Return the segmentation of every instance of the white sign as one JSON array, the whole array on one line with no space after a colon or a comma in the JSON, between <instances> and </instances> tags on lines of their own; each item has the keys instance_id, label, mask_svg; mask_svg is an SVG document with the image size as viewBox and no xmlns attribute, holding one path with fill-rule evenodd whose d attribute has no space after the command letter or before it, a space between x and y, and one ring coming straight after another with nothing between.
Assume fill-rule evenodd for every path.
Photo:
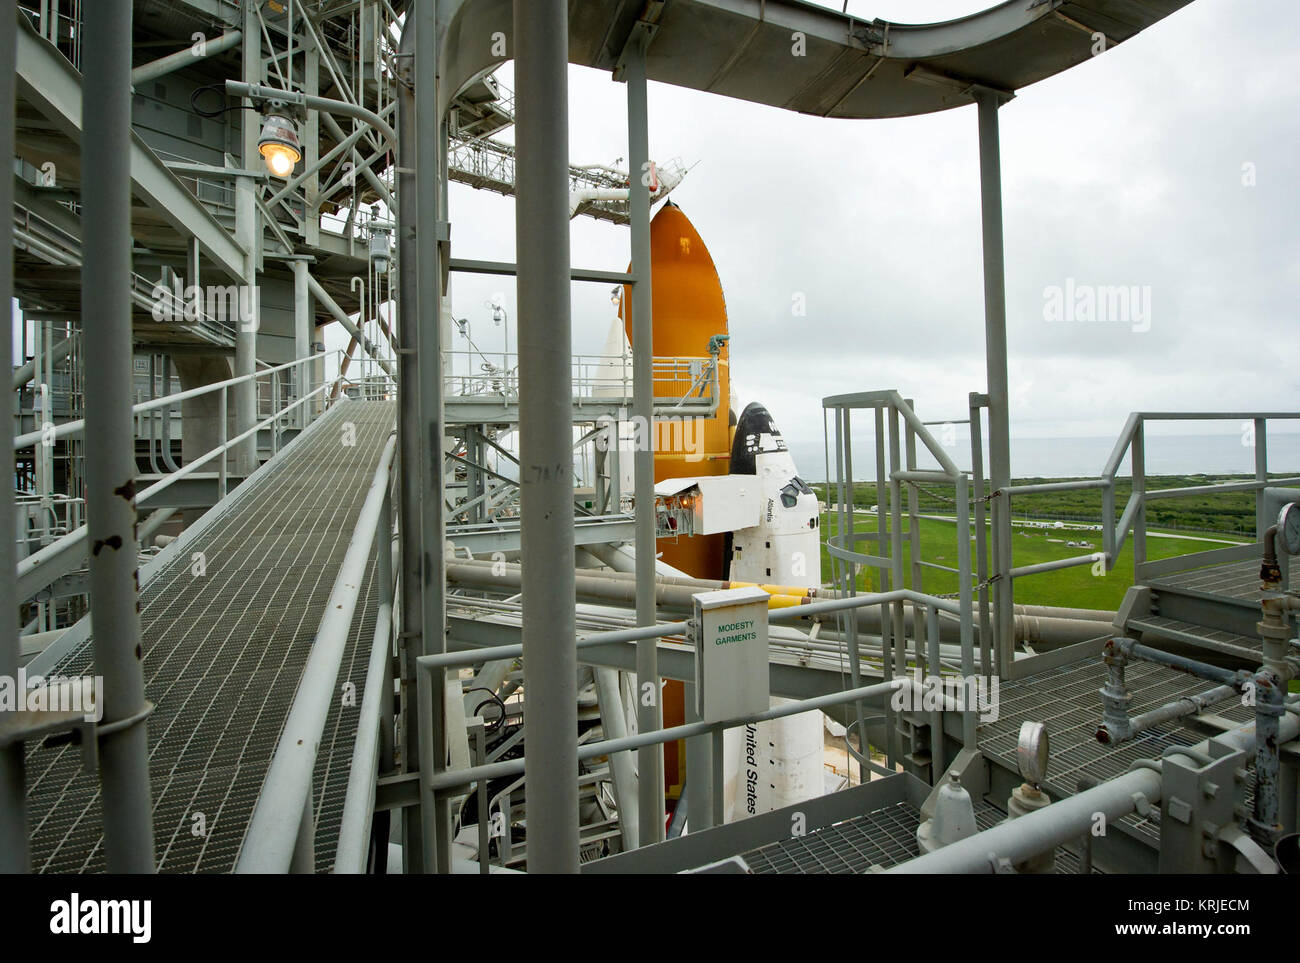
<instances>
[{"instance_id":1,"label":"white sign","mask_svg":"<svg viewBox=\"0 0 1300 963\"><path fill-rule=\"evenodd\" d=\"M696 707L703 722L717 722L749 716L766 711L770 703L768 627L767 615L770 596L759 588L747 587L694 594L695 633Z\"/></svg>"}]
</instances>

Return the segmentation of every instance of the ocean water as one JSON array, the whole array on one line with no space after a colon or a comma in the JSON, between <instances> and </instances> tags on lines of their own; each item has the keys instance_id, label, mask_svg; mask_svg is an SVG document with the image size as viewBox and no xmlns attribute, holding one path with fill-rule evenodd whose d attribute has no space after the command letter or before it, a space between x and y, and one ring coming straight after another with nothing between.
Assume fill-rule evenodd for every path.
<instances>
[{"instance_id":1,"label":"ocean water","mask_svg":"<svg viewBox=\"0 0 1300 963\"><path fill-rule=\"evenodd\" d=\"M1255 452L1253 440L1241 433L1217 434L1157 435L1149 427L1146 436L1146 471L1148 475L1205 475L1254 474ZM1115 437L1011 438L1011 466L1013 478L1097 477L1101 473L1115 444ZM1267 437L1268 471L1300 475L1300 433L1273 432ZM826 456L820 438L814 443L786 438L802 476L809 481L826 480ZM859 480L874 476L875 447L870 435L860 438L854 436L854 474ZM963 431L947 451L959 468L970 469L970 442ZM919 458L920 468L935 468L938 464L924 451ZM1120 468L1121 476L1130 473L1127 455ZM834 454L832 450L830 476L835 476ZM987 439L985 473L987 478Z\"/></svg>"}]
</instances>

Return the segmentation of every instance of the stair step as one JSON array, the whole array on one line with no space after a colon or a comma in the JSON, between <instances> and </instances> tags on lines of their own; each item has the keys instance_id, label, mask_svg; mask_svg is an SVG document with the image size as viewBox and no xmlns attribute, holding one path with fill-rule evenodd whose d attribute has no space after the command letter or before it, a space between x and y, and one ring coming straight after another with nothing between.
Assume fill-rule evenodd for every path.
<instances>
[{"instance_id":1,"label":"stair step","mask_svg":"<svg viewBox=\"0 0 1300 963\"><path fill-rule=\"evenodd\" d=\"M1179 620L1157 616L1147 616L1128 620L1126 628L1140 632L1148 631L1162 636L1238 657L1254 660L1260 658L1261 644L1259 639L1240 635Z\"/></svg>"}]
</instances>

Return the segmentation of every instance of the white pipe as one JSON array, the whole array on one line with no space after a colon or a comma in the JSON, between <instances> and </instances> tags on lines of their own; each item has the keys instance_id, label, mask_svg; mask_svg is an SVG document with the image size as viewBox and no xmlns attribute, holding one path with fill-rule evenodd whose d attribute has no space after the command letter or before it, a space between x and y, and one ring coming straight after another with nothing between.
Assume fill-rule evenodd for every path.
<instances>
[{"instance_id":1,"label":"white pipe","mask_svg":"<svg viewBox=\"0 0 1300 963\"><path fill-rule=\"evenodd\" d=\"M614 784L619 819L625 850L639 849L639 815L638 778L633 765L633 752L619 752L609 755L609 765ZM595 666L593 672L605 739L622 739L628 736L626 713L617 669Z\"/></svg>"},{"instance_id":2,"label":"white pipe","mask_svg":"<svg viewBox=\"0 0 1300 963\"><path fill-rule=\"evenodd\" d=\"M628 201L631 192L627 189L583 189L570 193L570 219L577 215L579 207L584 203L591 201Z\"/></svg>"}]
</instances>

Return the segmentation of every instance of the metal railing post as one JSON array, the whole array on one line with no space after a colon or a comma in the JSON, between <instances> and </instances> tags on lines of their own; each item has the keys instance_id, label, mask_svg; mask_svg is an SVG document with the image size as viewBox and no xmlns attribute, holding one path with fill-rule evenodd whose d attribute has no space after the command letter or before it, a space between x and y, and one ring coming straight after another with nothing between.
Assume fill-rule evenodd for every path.
<instances>
[{"instance_id":1,"label":"metal railing post","mask_svg":"<svg viewBox=\"0 0 1300 963\"><path fill-rule=\"evenodd\" d=\"M1140 420L1133 438L1131 446L1132 490L1139 500L1134 518L1132 535L1134 560L1135 580L1140 582L1142 578L1141 568L1146 564L1146 497L1145 452L1145 420Z\"/></svg>"},{"instance_id":2,"label":"metal railing post","mask_svg":"<svg viewBox=\"0 0 1300 963\"><path fill-rule=\"evenodd\" d=\"M104 708L99 747L108 872L154 872L153 833L146 722L149 706L145 698L138 606L134 439L131 406L132 345L131 326L131 192L130 181L132 4L119 0L85 6L84 88L83 247L82 288L96 293L83 304L84 353L95 362L85 367L86 419L85 458L90 551L90 597L94 620L95 667L104 679Z\"/></svg>"},{"instance_id":3,"label":"metal railing post","mask_svg":"<svg viewBox=\"0 0 1300 963\"><path fill-rule=\"evenodd\" d=\"M1267 484L1267 421L1263 418L1254 418L1254 434L1255 477L1260 486L1256 494L1256 541L1262 540L1264 532L1271 526L1272 520L1266 518L1264 488Z\"/></svg>"},{"instance_id":4,"label":"metal railing post","mask_svg":"<svg viewBox=\"0 0 1300 963\"><path fill-rule=\"evenodd\" d=\"M835 434L837 449L837 469L839 473L839 531L848 548L855 549L855 527L852 447L848 406L836 406L835 411ZM861 684L861 657L858 639L856 613L851 613L841 622L846 642L851 682L856 689ZM857 563L845 561L843 565L842 593L851 598L857 594ZM854 715L860 752L867 756L869 750L866 741L865 714L860 700L854 702Z\"/></svg>"},{"instance_id":5,"label":"metal railing post","mask_svg":"<svg viewBox=\"0 0 1300 963\"><path fill-rule=\"evenodd\" d=\"M987 678L997 671L993 661L993 652L988 583L989 570L987 553L988 537L987 527L982 432L982 405L979 393L971 392L969 398L969 420L972 460L972 474L975 538L975 555L980 643L980 664L982 674Z\"/></svg>"},{"instance_id":6,"label":"metal railing post","mask_svg":"<svg viewBox=\"0 0 1300 963\"><path fill-rule=\"evenodd\" d=\"M889 516L887 512L887 496L890 492L886 459L887 443L884 406L876 405L874 409L876 472L876 488L877 552L882 558L892 551L892 543L886 542L889 535ZM889 603L881 602L880 617L882 648L882 674L885 681L891 681L894 676L894 648L905 643L895 633ZM895 726L896 718L891 707L887 705L885 713L886 762L891 769L896 765L900 755ZM900 587L892 584L891 568L876 567L878 585L872 587L878 592ZM844 406L844 429L846 440L851 438L850 407ZM864 733L859 733L860 747L864 759L870 758ZM846 462L846 470L851 470L851 457ZM853 515L850 509L850 532L853 525ZM850 502L852 502L852 482L850 478ZM846 457L851 452L846 448Z\"/></svg>"},{"instance_id":7,"label":"metal railing post","mask_svg":"<svg viewBox=\"0 0 1300 963\"><path fill-rule=\"evenodd\" d=\"M221 388L218 395L219 446L223 449L219 457L218 480L218 499L225 499L228 488L228 453L225 449L228 438L228 388Z\"/></svg>"},{"instance_id":8,"label":"metal railing post","mask_svg":"<svg viewBox=\"0 0 1300 963\"><path fill-rule=\"evenodd\" d=\"M902 521L903 515L901 482L895 475L902 468L900 446L899 414L897 406L891 402L887 410L888 421L890 518L890 551L892 588L902 588L906 586L903 558L903 544ZM892 610L894 646L893 651L895 675L902 676L906 674L907 646L905 608L902 599L894 602Z\"/></svg>"},{"instance_id":9,"label":"metal railing post","mask_svg":"<svg viewBox=\"0 0 1300 963\"><path fill-rule=\"evenodd\" d=\"M926 633L928 653L928 672L930 679L925 684L937 684L942 675L940 657L939 612L936 606L927 606L925 610L926 616ZM943 713L937 710L930 713L931 784L936 785L939 777L945 770L944 750Z\"/></svg>"},{"instance_id":10,"label":"metal railing post","mask_svg":"<svg viewBox=\"0 0 1300 963\"><path fill-rule=\"evenodd\" d=\"M970 512L968 492L968 480L960 473L956 481L958 548L961 659L964 690L966 695L963 716L963 745L968 750L977 749L977 721L970 688L974 680L974 633L972 613L972 602L970 528Z\"/></svg>"}]
</instances>

